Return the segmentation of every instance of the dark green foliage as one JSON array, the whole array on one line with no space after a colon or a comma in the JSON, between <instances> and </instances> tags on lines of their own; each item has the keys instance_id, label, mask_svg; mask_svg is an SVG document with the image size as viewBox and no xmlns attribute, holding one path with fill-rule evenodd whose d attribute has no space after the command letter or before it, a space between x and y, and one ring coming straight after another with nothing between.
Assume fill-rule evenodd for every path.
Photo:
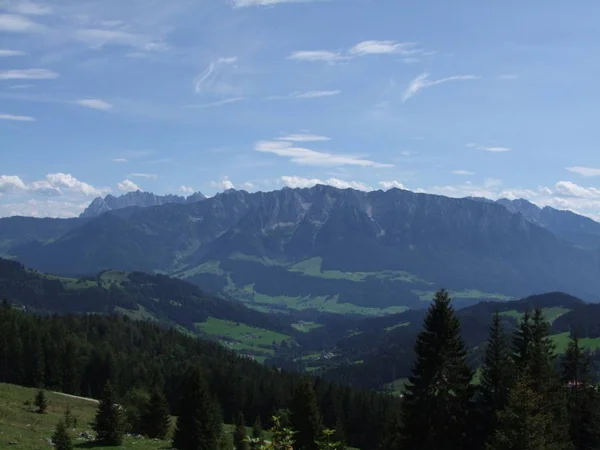
<instances>
[{"instance_id":1,"label":"dark green foliage","mask_svg":"<svg viewBox=\"0 0 600 450\"><path fill-rule=\"evenodd\" d=\"M236 450L249 450L249 444L247 440L247 436L246 427L245 421L243 413L240 412L236 417L235 425L235 429L233 433L233 445Z\"/></svg>"},{"instance_id":2,"label":"dark green foliage","mask_svg":"<svg viewBox=\"0 0 600 450\"><path fill-rule=\"evenodd\" d=\"M418 336L415 351L417 359L404 396L402 422L403 450L418 450L428 448L439 450L461 449L466 448L467 413L472 392L470 384L473 372L466 362L466 352L464 343L460 335L460 324L450 303L450 299L447 292L443 290L437 293L424 321L424 329Z\"/></svg>"},{"instance_id":3,"label":"dark green foliage","mask_svg":"<svg viewBox=\"0 0 600 450\"><path fill-rule=\"evenodd\" d=\"M179 450L215 450L219 449L222 432L222 421L219 405L210 390L204 374L199 367L192 367L188 371L184 380L177 424L173 439L173 447Z\"/></svg>"},{"instance_id":4,"label":"dark green foliage","mask_svg":"<svg viewBox=\"0 0 600 450\"><path fill-rule=\"evenodd\" d=\"M135 388L126 392L122 399L122 404L124 408L124 416L127 426L127 432L135 434L144 434L146 429L144 421L144 416L149 412L150 394L144 390L139 388Z\"/></svg>"},{"instance_id":5,"label":"dark green foliage","mask_svg":"<svg viewBox=\"0 0 600 450\"><path fill-rule=\"evenodd\" d=\"M77 425L77 419L73 416L70 405L67 405L67 407L64 414L64 425L68 428L75 428Z\"/></svg>"},{"instance_id":6,"label":"dark green foliage","mask_svg":"<svg viewBox=\"0 0 600 450\"><path fill-rule=\"evenodd\" d=\"M484 362L481 368L480 399L480 413L474 422L474 428L478 423L481 430L481 441L485 442L492 434L496 425L497 412L502 410L507 404L510 389L513 383L514 372L510 349L510 345L501 323L500 315L497 311L493 317L485 352Z\"/></svg>"},{"instance_id":7,"label":"dark green foliage","mask_svg":"<svg viewBox=\"0 0 600 450\"><path fill-rule=\"evenodd\" d=\"M100 400L94 421L93 428L96 433L96 439L103 444L110 446L119 446L123 441L125 422L123 415L122 408L118 403L112 387L110 381L106 381L102 397Z\"/></svg>"},{"instance_id":8,"label":"dark green foliage","mask_svg":"<svg viewBox=\"0 0 600 450\"><path fill-rule=\"evenodd\" d=\"M291 426L297 433L295 436L297 450L319 450L316 442L320 435L322 426L321 419L316 396L311 380L305 377L296 388L293 394L291 406Z\"/></svg>"},{"instance_id":9,"label":"dark green foliage","mask_svg":"<svg viewBox=\"0 0 600 450\"><path fill-rule=\"evenodd\" d=\"M562 365L562 379L567 388L567 408L569 420L569 434L575 450L600 449L600 396L596 388L591 381L589 356L582 351L579 344L579 340L576 334L572 334Z\"/></svg>"},{"instance_id":10,"label":"dark green foliage","mask_svg":"<svg viewBox=\"0 0 600 450\"><path fill-rule=\"evenodd\" d=\"M142 428L144 434L151 438L166 439L167 436L170 429L171 420L168 402L161 390L155 388L151 396L144 415L142 417Z\"/></svg>"},{"instance_id":11,"label":"dark green foliage","mask_svg":"<svg viewBox=\"0 0 600 450\"><path fill-rule=\"evenodd\" d=\"M262 438L263 434L262 424L261 421L260 416L257 416L252 428L252 437L256 439L258 439Z\"/></svg>"},{"instance_id":12,"label":"dark green foliage","mask_svg":"<svg viewBox=\"0 0 600 450\"><path fill-rule=\"evenodd\" d=\"M68 432L67 426L64 421L60 420L55 429L54 433L52 437L52 441L55 450L72 450L73 446L71 438Z\"/></svg>"},{"instance_id":13,"label":"dark green foliage","mask_svg":"<svg viewBox=\"0 0 600 450\"><path fill-rule=\"evenodd\" d=\"M44 390L39 390L36 395L34 402L34 406L35 405L37 409L36 410L38 413L43 414L46 412L48 405L47 399Z\"/></svg>"}]
</instances>

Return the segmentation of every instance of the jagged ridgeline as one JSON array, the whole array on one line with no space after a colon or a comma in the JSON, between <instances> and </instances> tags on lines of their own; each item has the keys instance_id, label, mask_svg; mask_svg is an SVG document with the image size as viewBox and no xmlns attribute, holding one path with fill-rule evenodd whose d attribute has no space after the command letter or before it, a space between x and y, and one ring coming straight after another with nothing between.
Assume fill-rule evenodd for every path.
<instances>
[{"instance_id":1,"label":"jagged ridgeline","mask_svg":"<svg viewBox=\"0 0 600 450\"><path fill-rule=\"evenodd\" d=\"M164 273L191 281L207 291L242 300L255 309L267 312L310 310L343 314L372 315L387 314L424 307L439 287L449 288L456 304L468 304L483 300L507 300L540 292L563 291L594 302L600 287L598 267L600 225L588 218L550 208L541 209L525 201L486 201L479 199L457 199L396 189L368 192L317 185L309 189L289 189L252 193L230 190L207 199L159 198L146 193L134 193L124 197L99 199L93 202L109 204L111 210L92 217L65 220L12 218L0 219L0 252L38 270L66 275L94 274L107 269Z\"/></svg>"}]
</instances>

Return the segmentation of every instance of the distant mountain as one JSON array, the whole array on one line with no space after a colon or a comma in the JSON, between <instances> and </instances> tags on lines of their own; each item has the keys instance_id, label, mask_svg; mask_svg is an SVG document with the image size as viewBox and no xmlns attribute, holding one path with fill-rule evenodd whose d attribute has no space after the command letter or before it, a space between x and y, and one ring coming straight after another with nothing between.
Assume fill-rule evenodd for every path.
<instances>
[{"instance_id":1,"label":"distant mountain","mask_svg":"<svg viewBox=\"0 0 600 450\"><path fill-rule=\"evenodd\" d=\"M149 192L143 192L139 191L132 192L116 197L112 195L108 195L104 198L96 197L80 216L82 218L94 217L106 212L135 206L140 207L160 206L169 203L184 204L198 202L207 198L201 192L197 192L187 197L172 195L159 196Z\"/></svg>"},{"instance_id":2,"label":"distant mountain","mask_svg":"<svg viewBox=\"0 0 600 450\"><path fill-rule=\"evenodd\" d=\"M582 216L566 210L559 210L548 206L541 208L534 204L524 199L509 200L505 198L496 201L513 213L520 213L525 219L550 231L561 238L579 246L586 248L592 248L596 249L600 248L600 223L596 222L588 217Z\"/></svg>"},{"instance_id":3,"label":"distant mountain","mask_svg":"<svg viewBox=\"0 0 600 450\"><path fill-rule=\"evenodd\" d=\"M595 302L600 291L600 267L597 252L579 246L553 232L556 228L542 226L498 203L423 194L398 189L368 192L319 185L309 189L288 189L252 193L230 190L199 202L182 204L170 203L151 208L122 208L79 222L57 236L56 226L50 234L30 234L7 247L6 252L27 265L43 271L65 274L88 274L110 269L167 273L191 281L214 293L241 300L261 311L317 310L323 312L365 315L389 314L402 311L402 307L424 308L435 290L446 286L459 302L473 303L479 300L505 300L545 291L564 291ZM9 228L15 228L10 219L0 219L0 236Z\"/></svg>"}]
</instances>

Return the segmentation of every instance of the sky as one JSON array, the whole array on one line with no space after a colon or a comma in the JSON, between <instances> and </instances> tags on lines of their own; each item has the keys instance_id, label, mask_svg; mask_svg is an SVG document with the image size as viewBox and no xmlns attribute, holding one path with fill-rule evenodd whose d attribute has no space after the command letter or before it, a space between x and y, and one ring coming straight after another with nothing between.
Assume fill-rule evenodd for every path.
<instances>
[{"instance_id":1,"label":"sky","mask_svg":"<svg viewBox=\"0 0 600 450\"><path fill-rule=\"evenodd\" d=\"M458 197L525 198L541 206L569 209L600 221L600 115L599 2L440 0L401 1L397 0L57 0L44 2L0 0L0 216L22 215L61 217L78 216L94 197L138 190L186 195L199 190L209 196L229 188L251 191L310 186L319 183L365 190L399 188Z\"/></svg>"}]
</instances>

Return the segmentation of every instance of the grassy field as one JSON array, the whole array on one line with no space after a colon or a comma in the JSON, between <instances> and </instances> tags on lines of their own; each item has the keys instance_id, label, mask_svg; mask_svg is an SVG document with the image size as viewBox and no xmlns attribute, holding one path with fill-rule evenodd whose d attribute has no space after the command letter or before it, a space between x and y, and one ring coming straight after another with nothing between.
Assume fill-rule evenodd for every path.
<instances>
[{"instance_id":1,"label":"grassy field","mask_svg":"<svg viewBox=\"0 0 600 450\"><path fill-rule=\"evenodd\" d=\"M315 329L322 327L322 325L318 323L314 322L301 322L293 324L292 323L292 328L293 327L297 330L303 332L309 332Z\"/></svg>"},{"instance_id":2,"label":"grassy field","mask_svg":"<svg viewBox=\"0 0 600 450\"><path fill-rule=\"evenodd\" d=\"M386 333L387 332L389 332L395 329L402 327L408 326L411 323L409 322L402 322L385 328Z\"/></svg>"},{"instance_id":3,"label":"grassy field","mask_svg":"<svg viewBox=\"0 0 600 450\"><path fill-rule=\"evenodd\" d=\"M550 337L555 344L557 353L561 354L565 354L570 338L570 333L568 332L552 335ZM579 341L580 346L584 349L595 350L600 349L600 338L580 338Z\"/></svg>"},{"instance_id":4,"label":"grassy field","mask_svg":"<svg viewBox=\"0 0 600 450\"><path fill-rule=\"evenodd\" d=\"M560 307L553 307L549 308L543 308L542 311L546 320L551 324L555 320L559 317L571 311L572 310ZM510 310L506 311L500 313L501 316L511 317L519 321L524 313L514 310Z\"/></svg>"},{"instance_id":5,"label":"grassy field","mask_svg":"<svg viewBox=\"0 0 600 450\"><path fill-rule=\"evenodd\" d=\"M52 436L55 425L62 418L67 407L69 404L73 415L77 420L77 427L70 432L75 448L114 449L115 447L94 446L88 441L77 436L83 431L92 432L90 424L94 417L97 405L94 401L73 398L49 392L47 394L49 406L46 414L38 414L32 411L32 407L24 405L27 400L32 403L37 390L12 385L0 383L0 448L12 448L26 450L52 449L48 439ZM126 437L124 443L119 449L142 449L155 450L172 448L168 442Z\"/></svg>"},{"instance_id":6,"label":"grassy field","mask_svg":"<svg viewBox=\"0 0 600 450\"><path fill-rule=\"evenodd\" d=\"M449 291L450 297L454 299L491 299L503 301L513 300L513 298L499 293L487 293L476 290L470 289L472 290L454 291ZM435 291L431 291L413 290L412 292L419 296L421 301L431 301L436 293Z\"/></svg>"}]
</instances>

